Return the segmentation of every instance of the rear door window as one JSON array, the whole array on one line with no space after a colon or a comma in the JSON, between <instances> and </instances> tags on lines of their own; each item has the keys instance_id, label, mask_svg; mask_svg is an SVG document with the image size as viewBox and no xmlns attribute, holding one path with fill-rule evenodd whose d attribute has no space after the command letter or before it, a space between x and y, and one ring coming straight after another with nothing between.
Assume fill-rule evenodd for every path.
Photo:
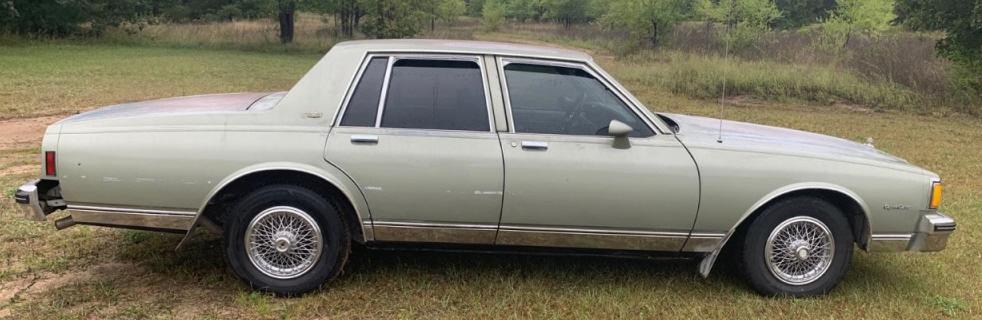
<instances>
[{"instance_id":1,"label":"rear door window","mask_svg":"<svg viewBox=\"0 0 982 320\"><path fill-rule=\"evenodd\" d=\"M380 126L388 128L403 128L474 131L490 131L489 115L481 67L475 61L454 60L400 59L395 62L392 68Z\"/></svg>"}]
</instances>

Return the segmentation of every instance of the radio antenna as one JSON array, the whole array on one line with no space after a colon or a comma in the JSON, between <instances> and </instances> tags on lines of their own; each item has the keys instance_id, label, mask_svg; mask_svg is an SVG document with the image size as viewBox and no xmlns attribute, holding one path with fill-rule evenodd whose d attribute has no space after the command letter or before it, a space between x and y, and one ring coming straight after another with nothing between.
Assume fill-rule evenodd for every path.
<instances>
[{"instance_id":1,"label":"radio antenna","mask_svg":"<svg viewBox=\"0 0 982 320\"><path fill-rule=\"evenodd\" d=\"M726 38L724 41L724 66L721 72L721 79L722 85L721 96L719 102L719 123L717 143L723 143L723 136L722 132L723 128L723 114L726 92L726 65L728 62L728 52L730 39ZM728 38L730 30L730 22L728 18L724 23L726 24L725 30L725 34ZM731 12L733 9L733 3L731 0Z\"/></svg>"}]
</instances>

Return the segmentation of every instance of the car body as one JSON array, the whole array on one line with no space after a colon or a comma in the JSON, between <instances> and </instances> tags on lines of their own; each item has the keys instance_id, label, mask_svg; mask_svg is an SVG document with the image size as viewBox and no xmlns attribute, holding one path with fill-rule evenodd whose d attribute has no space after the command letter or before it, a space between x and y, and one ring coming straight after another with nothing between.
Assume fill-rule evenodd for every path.
<instances>
[{"instance_id":1,"label":"car body","mask_svg":"<svg viewBox=\"0 0 982 320\"><path fill-rule=\"evenodd\" d=\"M75 115L49 126L43 138L43 176L21 187L16 196L34 219L43 220L55 210L66 209L71 215L56 222L59 228L82 224L188 233L199 226L248 238L262 216L304 211L269 212L240 205L251 191L291 184L312 191L308 207L340 215L345 240L375 247L396 243L447 244L485 249L562 248L624 253L682 253L702 259L699 272L707 276L721 251L757 232L753 226L783 201L792 207L817 202L823 211L795 221L828 232L827 245L845 238L868 251L942 251L956 223L936 210L941 180L937 175L865 144L801 131L676 114L653 113L585 54L562 49L486 42L427 40L378 40L339 43L288 92L209 95L120 104ZM284 290L277 282L291 277L268 270L257 277L243 276L257 288L290 294L310 290ZM825 293L839 278L830 285L798 290L793 280L761 292L800 295ZM300 216L298 226L335 228L308 212ZM820 246L800 239L794 248L804 262ZM255 220L242 222L243 232L229 232L240 210L253 212ZM314 260L341 250L319 237ZM296 234L281 230L277 241L291 251ZM281 192L288 198L299 191L281 187L249 198ZM833 214L849 232L836 234L836 222L822 217Z\"/></svg>"}]
</instances>

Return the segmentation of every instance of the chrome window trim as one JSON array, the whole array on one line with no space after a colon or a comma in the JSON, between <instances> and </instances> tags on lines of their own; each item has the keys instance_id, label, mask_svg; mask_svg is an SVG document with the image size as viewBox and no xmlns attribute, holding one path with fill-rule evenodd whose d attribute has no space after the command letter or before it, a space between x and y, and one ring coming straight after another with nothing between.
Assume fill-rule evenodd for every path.
<instances>
[{"instance_id":1,"label":"chrome window trim","mask_svg":"<svg viewBox=\"0 0 982 320\"><path fill-rule=\"evenodd\" d=\"M639 107L632 100L627 98L620 89L600 73L595 71L592 64L584 62L573 62L550 60L538 58L527 58L507 57L497 56L499 78L501 82L503 101L505 106L509 129L508 133L533 134L545 134L543 133L516 132L515 129L511 103L510 94L507 83L507 77L505 73L505 67L513 63L571 68L585 71L597 80L616 96L625 106L649 128L653 134L651 137L644 137L640 139L650 138L665 133L644 113L639 111ZM569 136L574 136L566 134L552 134L550 135Z\"/></svg>"},{"instance_id":2,"label":"chrome window trim","mask_svg":"<svg viewBox=\"0 0 982 320\"><path fill-rule=\"evenodd\" d=\"M379 97L377 113L376 115L375 128L379 128L381 122L386 100L392 72L393 67L396 61L395 57L389 56L382 84L382 90Z\"/></svg>"}]
</instances>

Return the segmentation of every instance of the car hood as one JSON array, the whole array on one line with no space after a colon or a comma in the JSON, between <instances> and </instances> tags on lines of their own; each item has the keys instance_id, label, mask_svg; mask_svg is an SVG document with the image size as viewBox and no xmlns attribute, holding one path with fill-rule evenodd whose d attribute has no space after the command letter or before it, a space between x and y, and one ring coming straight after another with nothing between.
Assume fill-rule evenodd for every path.
<instances>
[{"instance_id":1,"label":"car hood","mask_svg":"<svg viewBox=\"0 0 982 320\"><path fill-rule=\"evenodd\" d=\"M844 157L850 157L868 160L907 164L906 160L897 157L878 150L871 145L859 143L840 138L797 130L733 121L724 120L722 124L722 132L723 142L726 147L777 153L803 155L837 159ZM662 114L678 124L679 130L677 136L685 145L712 144L719 144L717 140L720 133L720 119L674 114Z\"/></svg>"},{"instance_id":2,"label":"car hood","mask_svg":"<svg viewBox=\"0 0 982 320\"><path fill-rule=\"evenodd\" d=\"M100 108L72 116L61 121L62 124L92 120L158 115L240 111L246 111L255 103L268 96L273 96L270 92L264 93L239 93L202 95L133 102L114 105Z\"/></svg>"}]
</instances>

